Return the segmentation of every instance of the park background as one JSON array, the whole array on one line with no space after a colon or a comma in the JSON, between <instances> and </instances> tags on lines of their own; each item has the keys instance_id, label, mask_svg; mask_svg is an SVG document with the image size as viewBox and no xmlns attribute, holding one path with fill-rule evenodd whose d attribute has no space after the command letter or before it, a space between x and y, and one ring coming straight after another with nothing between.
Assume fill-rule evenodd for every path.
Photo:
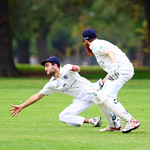
<instances>
[{"instance_id":1,"label":"park background","mask_svg":"<svg viewBox=\"0 0 150 150\"><path fill-rule=\"evenodd\" d=\"M0 0L0 150L76 150L89 150L93 149L98 150L114 150L118 149L123 150L147 150L150 146L150 108L150 40L150 0L127 0L123 1L119 0ZM80 128L76 128L60 122L58 117L60 112L69 105L71 105L72 97L60 93L56 93L44 98L37 103L22 111L17 118L12 118L9 111L12 104L18 105L24 102L32 95L40 91L43 86L48 82L49 78L44 71L44 68L39 63L48 57L54 55L60 58L62 65L69 63L76 64L81 66L81 75L95 82L101 77L103 78L106 74L99 66L96 61L94 56L88 56L82 41L82 32L88 28L92 28L96 31L99 38L107 40L115 44L126 54L133 64L135 68L135 74L133 78L125 84L118 95L118 99L127 109L142 125L138 129L128 134L123 134L120 132L108 132L100 133L98 128L91 127L89 124L85 124ZM96 105L93 105L91 108L81 114L83 117L95 117L101 114L103 123L101 128L105 128L108 124Z\"/></svg>"}]
</instances>

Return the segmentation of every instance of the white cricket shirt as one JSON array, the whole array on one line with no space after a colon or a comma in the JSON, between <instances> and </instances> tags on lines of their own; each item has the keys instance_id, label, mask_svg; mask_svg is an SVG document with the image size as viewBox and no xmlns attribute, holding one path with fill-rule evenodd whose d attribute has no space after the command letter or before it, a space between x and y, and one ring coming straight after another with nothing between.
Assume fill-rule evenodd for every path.
<instances>
[{"instance_id":1,"label":"white cricket shirt","mask_svg":"<svg viewBox=\"0 0 150 150\"><path fill-rule=\"evenodd\" d=\"M74 72L69 70L73 67L72 66L71 64L68 64L61 68L60 69L60 73L58 78L52 77L51 78L49 81L43 88L39 93L45 95L49 95L51 93L64 93L73 97L75 97L79 95L81 93L86 91L91 88L92 85L94 84L90 82L90 81L85 78L80 76L78 72Z\"/></svg>"},{"instance_id":2,"label":"white cricket shirt","mask_svg":"<svg viewBox=\"0 0 150 150\"><path fill-rule=\"evenodd\" d=\"M94 54L96 58L98 63L101 67L102 68L108 73L110 69L111 61L108 55L104 54L103 50L108 47L110 49L115 52L116 56L116 61L119 65L121 70L133 70L133 66L131 62L130 62L128 58L118 47L111 43L107 41L103 40L95 39L97 40L95 40L91 43L90 48Z\"/></svg>"}]
</instances>

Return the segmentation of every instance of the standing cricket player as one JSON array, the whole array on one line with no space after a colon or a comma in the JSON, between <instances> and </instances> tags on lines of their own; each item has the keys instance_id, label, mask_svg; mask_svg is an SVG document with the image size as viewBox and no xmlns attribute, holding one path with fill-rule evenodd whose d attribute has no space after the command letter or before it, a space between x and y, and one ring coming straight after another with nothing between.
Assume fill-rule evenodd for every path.
<instances>
[{"instance_id":1,"label":"standing cricket player","mask_svg":"<svg viewBox=\"0 0 150 150\"><path fill-rule=\"evenodd\" d=\"M92 118L90 119L77 115L91 107L94 103L95 99L93 94L89 94L85 91L88 91L92 89L99 89L101 86L99 81L96 83L92 83L88 80L80 76L78 72L80 71L80 67L75 65L68 64L61 68L60 66L60 62L59 58L55 57L49 57L49 58L42 62L41 63L42 66L45 66L45 70L47 74L52 76L49 81L43 88L40 92L32 96L24 103L18 106L16 105L12 105L13 109L10 109L10 111L14 111L10 114L17 117L19 112L23 109L39 100L46 95L48 95L52 93L63 93L71 96L74 97L73 102L73 103L61 112L59 116L60 121L76 127L80 126L84 123L89 123L95 126L96 127L100 127L100 126L102 122L100 117ZM116 126L120 126L121 122L122 123L119 119L120 118L116 118L115 122L114 122Z\"/></svg>"},{"instance_id":2,"label":"standing cricket player","mask_svg":"<svg viewBox=\"0 0 150 150\"><path fill-rule=\"evenodd\" d=\"M108 118L109 115L113 116L113 113L120 117L121 118L126 121L126 125L124 129L122 131L123 133L127 133L139 127L140 123L131 116L125 109L117 99L117 95L119 91L125 83L126 82L131 79L134 74L134 69L132 64L124 53L116 46L109 42L105 40L98 39L96 33L93 29L88 29L83 32L83 41L85 44L87 52L91 55L93 55L94 54L96 58L98 63L101 67L105 71L109 74L103 79L104 85L101 91L95 94L96 95L96 101L100 109L105 115L104 115L109 123L109 126L104 129L100 130L101 131L113 131L115 130ZM104 106L103 108L101 107Z\"/></svg>"}]
</instances>

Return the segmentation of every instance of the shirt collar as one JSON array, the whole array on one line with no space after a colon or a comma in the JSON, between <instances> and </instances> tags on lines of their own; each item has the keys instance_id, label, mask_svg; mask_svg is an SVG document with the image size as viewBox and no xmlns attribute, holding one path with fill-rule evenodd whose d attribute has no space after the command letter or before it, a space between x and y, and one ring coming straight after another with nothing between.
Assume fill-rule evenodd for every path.
<instances>
[{"instance_id":1,"label":"shirt collar","mask_svg":"<svg viewBox=\"0 0 150 150\"><path fill-rule=\"evenodd\" d=\"M94 39L96 40L92 41L90 46L88 47L92 50L94 45L97 40L98 42L98 39Z\"/></svg>"},{"instance_id":2,"label":"shirt collar","mask_svg":"<svg viewBox=\"0 0 150 150\"><path fill-rule=\"evenodd\" d=\"M59 77L56 77L52 76L53 80L55 80L59 78L63 72L61 67L60 65Z\"/></svg>"}]
</instances>

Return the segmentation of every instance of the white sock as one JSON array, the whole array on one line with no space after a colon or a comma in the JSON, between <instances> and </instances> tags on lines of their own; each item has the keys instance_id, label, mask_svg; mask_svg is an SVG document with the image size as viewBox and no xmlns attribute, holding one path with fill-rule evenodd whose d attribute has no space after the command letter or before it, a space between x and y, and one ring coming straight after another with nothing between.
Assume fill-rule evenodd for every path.
<instances>
[{"instance_id":1,"label":"white sock","mask_svg":"<svg viewBox=\"0 0 150 150\"><path fill-rule=\"evenodd\" d=\"M91 117L89 120L89 123L91 123L93 119Z\"/></svg>"}]
</instances>

